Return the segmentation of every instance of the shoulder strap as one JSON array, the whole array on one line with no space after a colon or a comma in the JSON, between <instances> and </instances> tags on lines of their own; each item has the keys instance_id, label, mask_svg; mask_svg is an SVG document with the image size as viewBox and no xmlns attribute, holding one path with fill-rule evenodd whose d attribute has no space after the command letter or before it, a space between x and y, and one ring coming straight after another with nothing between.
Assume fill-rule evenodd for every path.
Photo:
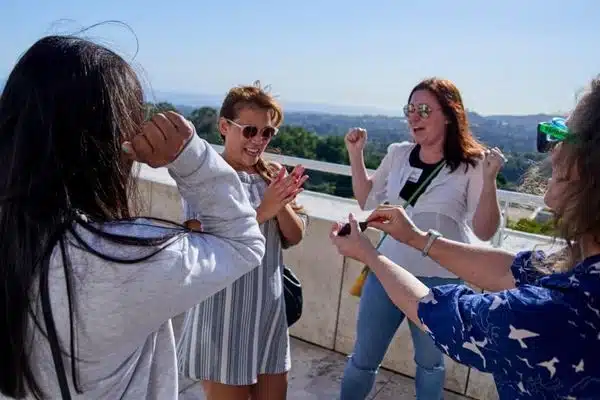
<instances>
[{"instance_id":1,"label":"shoulder strap","mask_svg":"<svg viewBox=\"0 0 600 400\"><path fill-rule=\"evenodd\" d=\"M445 165L447 163L443 160L427 177L419 186L413 193L409 199L404 203L403 208L406 208L421 192L426 186ZM387 233L384 233L377 246L378 249L382 243L388 235Z\"/></svg>"},{"instance_id":2,"label":"shoulder strap","mask_svg":"<svg viewBox=\"0 0 600 400\"><path fill-rule=\"evenodd\" d=\"M446 162L442 161L427 177L419 186L413 193L409 199L404 203L403 207L406 208L422 191L442 168L445 166Z\"/></svg>"},{"instance_id":3,"label":"shoulder strap","mask_svg":"<svg viewBox=\"0 0 600 400\"><path fill-rule=\"evenodd\" d=\"M60 348L55 324L51 308L48 284L48 279L50 264L48 261L42 268L42 272L40 275L41 299L42 308L47 334L47 338L50 345L54 364L63 400L71 400L71 395L68 385L66 373L63 362L61 349Z\"/></svg>"}]
</instances>

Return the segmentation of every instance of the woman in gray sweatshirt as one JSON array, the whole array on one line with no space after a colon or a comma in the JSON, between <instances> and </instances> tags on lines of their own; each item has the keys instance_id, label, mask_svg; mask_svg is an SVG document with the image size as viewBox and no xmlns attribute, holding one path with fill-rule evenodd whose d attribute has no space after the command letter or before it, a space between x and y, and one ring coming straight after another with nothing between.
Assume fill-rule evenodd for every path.
<instances>
[{"instance_id":1,"label":"woman in gray sweatshirt","mask_svg":"<svg viewBox=\"0 0 600 400\"><path fill-rule=\"evenodd\" d=\"M176 113L158 114L145 124L142 88L132 68L114 52L90 42L73 37L49 36L38 41L23 55L11 73L0 98L0 236L0 271L4 284L0 286L0 397L36 398L135 399L175 399L178 395L175 344L171 319L224 288L261 263L266 243L236 173L207 143L194 134L193 126ZM179 224L153 219L136 219L130 207L135 181L132 171L133 161L145 162L153 167L167 167L183 198L201 220L204 233L192 232Z\"/></svg>"}]
</instances>

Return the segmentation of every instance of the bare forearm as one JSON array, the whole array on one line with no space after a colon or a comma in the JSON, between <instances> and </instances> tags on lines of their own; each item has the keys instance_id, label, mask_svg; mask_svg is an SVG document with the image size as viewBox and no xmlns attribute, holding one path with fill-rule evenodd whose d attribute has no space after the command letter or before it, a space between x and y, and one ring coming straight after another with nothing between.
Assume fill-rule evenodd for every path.
<instances>
[{"instance_id":1,"label":"bare forearm","mask_svg":"<svg viewBox=\"0 0 600 400\"><path fill-rule=\"evenodd\" d=\"M409 319L420 327L421 325L418 315L418 307L419 301L429 293L430 289L410 273L387 258L375 251L367 258L367 263L372 271L374 272L392 301Z\"/></svg>"},{"instance_id":2,"label":"bare forearm","mask_svg":"<svg viewBox=\"0 0 600 400\"><path fill-rule=\"evenodd\" d=\"M428 256L449 271L466 281L486 290L493 291L499 291L516 287L510 270L515 255L500 249L495 249L461 243L442 238L438 238L428 251ZM419 233L408 245L420 250L424 249L429 237L423 233Z\"/></svg>"},{"instance_id":3,"label":"bare forearm","mask_svg":"<svg viewBox=\"0 0 600 400\"><path fill-rule=\"evenodd\" d=\"M365 165L363 152L356 154L350 154L350 159L352 178L352 185L354 197L356 198L361 208L364 208L368 196L372 188L372 181L369 179Z\"/></svg>"},{"instance_id":4,"label":"bare forearm","mask_svg":"<svg viewBox=\"0 0 600 400\"><path fill-rule=\"evenodd\" d=\"M296 245L303 239L305 227L303 221L288 203L276 216L281 234L290 245Z\"/></svg>"},{"instance_id":5,"label":"bare forearm","mask_svg":"<svg viewBox=\"0 0 600 400\"><path fill-rule=\"evenodd\" d=\"M486 241L491 239L498 228L500 220L500 210L497 198L497 190L495 181L484 181L478 205L473 218L473 230L476 236L480 239Z\"/></svg>"}]
</instances>

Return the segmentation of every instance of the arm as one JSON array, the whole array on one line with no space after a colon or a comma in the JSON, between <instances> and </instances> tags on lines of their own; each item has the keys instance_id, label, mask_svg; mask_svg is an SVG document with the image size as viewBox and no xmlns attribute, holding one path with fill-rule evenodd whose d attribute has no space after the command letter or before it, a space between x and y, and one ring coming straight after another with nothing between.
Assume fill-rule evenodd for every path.
<instances>
[{"instance_id":1,"label":"arm","mask_svg":"<svg viewBox=\"0 0 600 400\"><path fill-rule=\"evenodd\" d=\"M394 263L386 257L380 254L374 249L365 257L365 262L376 275L390 298L395 305L403 311L408 318L422 329L421 322L418 317L418 305L420 300L428 295L430 289L409 272Z\"/></svg>"},{"instance_id":2,"label":"arm","mask_svg":"<svg viewBox=\"0 0 600 400\"><path fill-rule=\"evenodd\" d=\"M484 372L504 372L511 369L532 368L540 362L549 360L555 355L562 360L565 353L573 355L573 349L568 346L562 348L556 345L569 337L579 337L577 330L565 323L559 327L555 321L578 320L577 310L562 302L555 302L556 294L547 288L532 286L494 293L486 294L477 293L463 285L446 285L432 288L430 295L421 301L418 312L422 325L442 351L456 361Z\"/></svg>"},{"instance_id":3,"label":"arm","mask_svg":"<svg viewBox=\"0 0 600 400\"><path fill-rule=\"evenodd\" d=\"M290 246L297 245L303 239L305 232L305 225L303 219L295 212L290 204L287 204L276 216L283 240Z\"/></svg>"},{"instance_id":4,"label":"arm","mask_svg":"<svg viewBox=\"0 0 600 400\"><path fill-rule=\"evenodd\" d=\"M364 156L363 151L359 152L349 152L349 157L351 168L351 174L353 193L359 204L360 208L364 210L367 199L373 187L373 180L368 176L364 161Z\"/></svg>"},{"instance_id":5,"label":"arm","mask_svg":"<svg viewBox=\"0 0 600 400\"><path fill-rule=\"evenodd\" d=\"M470 175L467 190L467 212L471 219L471 223L474 233L480 240L487 241L491 239L499 227L500 221L500 209L497 197L496 177L499 170L501 168L503 156L495 149L485 155L478 161L477 165L469 170Z\"/></svg>"},{"instance_id":6,"label":"arm","mask_svg":"<svg viewBox=\"0 0 600 400\"><path fill-rule=\"evenodd\" d=\"M221 290L260 264L265 251L265 240L256 221L256 215L243 190L242 185L234 171L205 141L195 136L172 164L168 165L169 171L177 183L188 212L202 222L205 233L190 233L177 240L171 242L161 251L146 260L128 265L116 264L87 270L96 270L99 277L89 289L94 294L94 307L104 307L102 324L114 331L108 332L104 339L115 345L115 340L123 345L138 345L132 338L145 337L170 318L187 310ZM118 225L113 229L121 229L121 234L139 237L160 238L173 233L172 227L162 228L151 222L147 223L138 222ZM156 251L156 247L127 246L113 243L103 253L129 258L139 258Z\"/></svg>"},{"instance_id":7,"label":"arm","mask_svg":"<svg viewBox=\"0 0 600 400\"><path fill-rule=\"evenodd\" d=\"M490 240L493 236L498 228L500 220L500 210L497 198L497 189L495 180L491 182L489 180L485 180L482 186L478 204L472 220L473 231L478 238L484 241Z\"/></svg>"},{"instance_id":8,"label":"arm","mask_svg":"<svg viewBox=\"0 0 600 400\"><path fill-rule=\"evenodd\" d=\"M443 238L438 238L429 249L428 256L449 271L463 279L485 290L496 291L515 287L515 281L510 269L515 259L515 255L503 250L461 243ZM414 236L406 243L420 251L424 249L429 239L428 235L421 231L416 231Z\"/></svg>"}]
</instances>

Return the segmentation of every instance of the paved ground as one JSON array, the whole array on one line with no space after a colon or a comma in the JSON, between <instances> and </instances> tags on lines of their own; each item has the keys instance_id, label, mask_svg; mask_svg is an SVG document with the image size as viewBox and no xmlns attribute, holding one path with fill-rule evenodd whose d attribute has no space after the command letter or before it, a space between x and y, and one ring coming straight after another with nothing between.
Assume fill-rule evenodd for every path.
<instances>
[{"instance_id":1,"label":"paved ground","mask_svg":"<svg viewBox=\"0 0 600 400\"><path fill-rule=\"evenodd\" d=\"M291 345L292 349L292 368L289 383L288 400L333 400L338 398L339 384L342 374L346 358L340 354L317 347L297 339L292 339ZM380 371L376 384L369 399L380 400L402 400L415 399L413 379L386 371ZM180 383L180 400L205 400L199 384L183 380ZM450 400L463 400L468 398L453 393L447 392L444 398Z\"/></svg>"}]
</instances>

